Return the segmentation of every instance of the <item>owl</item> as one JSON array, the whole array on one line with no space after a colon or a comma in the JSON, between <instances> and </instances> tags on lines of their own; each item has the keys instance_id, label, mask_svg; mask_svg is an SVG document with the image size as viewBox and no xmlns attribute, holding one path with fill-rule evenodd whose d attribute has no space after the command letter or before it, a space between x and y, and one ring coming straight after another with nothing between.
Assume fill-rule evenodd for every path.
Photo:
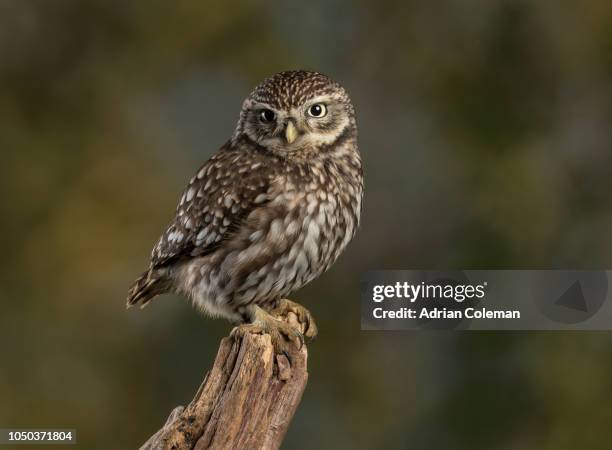
<instances>
[{"instance_id":1,"label":"owl","mask_svg":"<svg viewBox=\"0 0 612 450\"><path fill-rule=\"evenodd\" d=\"M333 264L354 236L359 226L364 185L361 159L357 144L357 129L354 108L345 89L321 73L300 70L281 72L266 79L253 90L243 103L238 122L232 137L197 171L182 194L173 219L152 250L149 268L135 281L128 294L127 304L144 306L158 295L169 292L185 296L200 310L208 316L225 318L238 325L233 334L239 336L248 331L269 333L276 352L287 352L289 343L303 344L304 337L314 338L318 331L310 311L286 297L322 274ZM306 326L304 334L278 318L291 310Z\"/></svg>"}]
</instances>

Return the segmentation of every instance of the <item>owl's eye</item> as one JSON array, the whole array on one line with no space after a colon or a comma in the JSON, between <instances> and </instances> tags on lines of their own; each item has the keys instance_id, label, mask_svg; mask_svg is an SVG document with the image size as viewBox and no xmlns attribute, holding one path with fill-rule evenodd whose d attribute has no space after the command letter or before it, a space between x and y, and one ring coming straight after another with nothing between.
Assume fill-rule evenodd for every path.
<instances>
[{"instance_id":1,"label":"owl's eye","mask_svg":"<svg viewBox=\"0 0 612 450\"><path fill-rule=\"evenodd\" d=\"M319 118L325 116L327 112L327 108L324 104L320 103L321 104L315 104L311 106L308 110L308 114L312 117Z\"/></svg>"},{"instance_id":2,"label":"owl's eye","mask_svg":"<svg viewBox=\"0 0 612 450\"><path fill-rule=\"evenodd\" d=\"M276 115L275 114L272 110L266 109L264 109L259 112L259 117L261 121L267 123L271 122L275 119Z\"/></svg>"}]
</instances>

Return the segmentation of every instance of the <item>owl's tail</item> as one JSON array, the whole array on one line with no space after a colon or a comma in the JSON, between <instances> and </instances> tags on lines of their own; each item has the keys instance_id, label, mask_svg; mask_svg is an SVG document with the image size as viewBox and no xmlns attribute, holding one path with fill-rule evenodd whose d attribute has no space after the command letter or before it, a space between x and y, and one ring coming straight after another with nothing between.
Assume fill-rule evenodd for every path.
<instances>
[{"instance_id":1,"label":"owl's tail","mask_svg":"<svg viewBox=\"0 0 612 450\"><path fill-rule=\"evenodd\" d=\"M165 270L153 269L149 269L140 276L133 284L129 290L127 300L127 307L129 308L139 304L142 309L155 297L168 291L170 284L165 274Z\"/></svg>"}]
</instances>

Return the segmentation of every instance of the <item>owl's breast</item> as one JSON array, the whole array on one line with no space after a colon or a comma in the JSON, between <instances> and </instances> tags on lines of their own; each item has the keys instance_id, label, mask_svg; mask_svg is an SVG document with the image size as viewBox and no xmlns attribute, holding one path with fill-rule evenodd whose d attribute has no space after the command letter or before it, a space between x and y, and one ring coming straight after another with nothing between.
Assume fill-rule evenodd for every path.
<instances>
[{"instance_id":1,"label":"owl's breast","mask_svg":"<svg viewBox=\"0 0 612 450\"><path fill-rule=\"evenodd\" d=\"M251 212L236 235L214 254L206 257L200 273L205 273L205 284L213 287L216 298L232 307L252 303L260 304L281 296L285 296L308 283L328 269L336 260L355 234L358 226L361 207L361 181L348 187L340 177L318 176L307 176L299 179L278 180L268 202Z\"/></svg>"},{"instance_id":2,"label":"owl's breast","mask_svg":"<svg viewBox=\"0 0 612 450\"><path fill-rule=\"evenodd\" d=\"M303 201L296 205L302 218L302 234L296 242L296 246L305 256L311 269L305 282L309 281L328 269L336 260L344 249L354 236L359 225L363 187L360 172L348 181L343 174L333 170L333 166L328 166L314 171L315 178L303 187Z\"/></svg>"}]
</instances>

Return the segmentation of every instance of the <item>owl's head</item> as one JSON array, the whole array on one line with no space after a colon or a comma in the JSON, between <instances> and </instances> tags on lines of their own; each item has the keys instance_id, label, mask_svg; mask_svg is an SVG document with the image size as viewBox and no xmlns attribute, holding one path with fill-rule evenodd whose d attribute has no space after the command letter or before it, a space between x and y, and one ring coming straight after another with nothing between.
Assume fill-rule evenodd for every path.
<instances>
[{"instance_id":1,"label":"owl's head","mask_svg":"<svg viewBox=\"0 0 612 450\"><path fill-rule=\"evenodd\" d=\"M252 141L274 153L291 155L305 151L316 150L324 146L332 144L348 132L354 132L356 127L353 106L347 93L340 85L324 75L316 72L302 71L285 71L266 79L254 89L244 102L237 128L235 137L245 136Z\"/></svg>"}]
</instances>

